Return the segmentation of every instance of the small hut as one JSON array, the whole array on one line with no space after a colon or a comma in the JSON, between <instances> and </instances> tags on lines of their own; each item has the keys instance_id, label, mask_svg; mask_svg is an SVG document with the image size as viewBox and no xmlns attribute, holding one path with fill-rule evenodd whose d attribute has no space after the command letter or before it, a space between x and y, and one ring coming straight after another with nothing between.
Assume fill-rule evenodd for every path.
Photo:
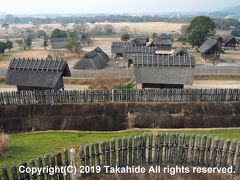
<instances>
[{"instance_id":1,"label":"small hut","mask_svg":"<svg viewBox=\"0 0 240 180\"><path fill-rule=\"evenodd\" d=\"M89 52L81 59L75 64L73 68L76 69L85 70L102 69L110 59L108 55L103 51L102 50L101 48L97 47L97 48Z\"/></svg>"},{"instance_id":2,"label":"small hut","mask_svg":"<svg viewBox=\"0 0 240 180\"><path fill-rule=\"evenodd\" d=\"M186 48L182 47L179 47L175 49L174 52L174 56L185 56L183 55L187 56L189 55L189 54Z\"/></svg>"},{"instance_id":3,"label":"small hut","mask_svg":"<svg viewBox=\"0 0 240 180\"><path fill-rule=\"evenodd\" d=\"M174 40L172 36L167 34L161 34L159 37L155 38L151 44L150 43L150 47L156 47L158 51L159 50L164 50L171 51Z\"/></svg>"},{"instance_id":4,"label":"small hut","mask_svg":"<svg viewBox=\"0 0 240 180\"><path fill-rule=\"evenodd\" d=\"M224 53L224 52L216 39L214 39L210 38L206 40L198 49L198 50L201 54L201 58L205 60L207 60L207 59L215 61L215 60L220 58L220 53Z\"/></svg>"},{"instance_id":5,"label":"small hut","mask_svg":"<svg viewBox=\"0 0 240 180\"><path fill-rule=\"evenodd\" d=\"M232 34L228 36L224 39L225 49L234 49L234 51L236 47L238 42L234 35L233 36Z\"/></svg>"},{"instance_id":6,"label":"small hut","mask_svg":"<svg viewBox=\"0 0 240 180\"><path fill-rule=\"evenodd\" d=\"M66 38L53 38L49 41L51 41L52 49L61 49L65 48L65 44Z\"/></svg>"},{"instance_id":7,"label":"small hut","mask_svg":"<svg viewBox=\"0 0 240 180\"><path fill-rule=\"evenodd\" d=\"M85 33L80 36L80 41L83 45L87 45L91 44L92 40L92 38L90 34L89 33Z\"/></svg>"},{"instance_id":8,"label":"small hut","mask_svg":"<svg viewBox=\"0 0 240 180\"><path fill-rule=\"evenodd\" d=\"M147 43L148 41L149 43L149 37L146 35L134 35L133 38L132 42L135 46L140 47L146 47Z\"/></svg>"},{"instance_id":9,"label":"small hut","mask_svg":"<svg viewBox=\"0 0 240 180\"><path fill-rule=\"evenodd\" d=\"M63 77L67 77L71 76L71 74L70 70L66 61L60 60L43 60L28 59L22 58L24 59L18 59L14 58L10 63L7 74L6 83L7 84L12 85L16 85L18 90L20 91L25 90L54 90L56 91L64 88Z\"/></svg>"},{"instance_id":10,"label":"small hut","mask_svg":"<svg viewBox=\"0 0 240 180\"><path fill-rule=\"evenodd\" d=\"M190 85L193 83L195 67L195 61L194 57L188 56L173 56L165 55L139 54L135 54L133 59L134 73L136 80L138 89L151 88L182 88L186 85Z\"/></svg>"}]
</instances>

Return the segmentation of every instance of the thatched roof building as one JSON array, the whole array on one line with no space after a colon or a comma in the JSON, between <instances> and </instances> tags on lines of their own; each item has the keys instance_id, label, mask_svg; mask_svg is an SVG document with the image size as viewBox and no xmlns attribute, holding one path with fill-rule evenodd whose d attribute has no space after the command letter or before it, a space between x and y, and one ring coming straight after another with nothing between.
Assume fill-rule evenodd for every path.
<instances>
[{"instance_id":1,"label":"thatched roof building","mask_svg":"<svg viewBox=\"0 0 240 180\"><path fill-rule=\"evenodd\" d=\"M206 40L198 49L198 50L201 54L201 57L206 60L207 59L213 60L213 61L219 58L220 58L220 53L224 53L224 52L218 42L218 40L210 38Z\"/></svg>"},{"instance_id":2,"label":"thatched roof building","mask_svg":"<svg viewBox=\"0 0 240 180\"><path fill-rule=\"evenodd\" d=\"M103 51L102 50L101 48L97 47L97 48L89 52L81 59L74 65L74 69L88 70L93 69L102 69L110 59L108 55Z\"/></svg>"},{"instance_id":3,"label":"thatched roof building","mask_svg":"<svg viewBox=\"0 0 240 180\"><path fill-rule=\"evenodd\" d=\"M133 61L135 78L139 88L182 88L186 85L190 85L193 83L194 75L195 61L194 57L188 56L173 56L163 55L139 54L135 54Z\"/></svg>"},{"instance_id":4,"label":"thatched roof building","mask_svg":"<svg viewBox=\"0 0 240 180\"><path fill-rule=\"evenodd\" d=\"M146 47L147 43L148 41L149 43L149 37L146 35L134 35L133 38L132 42L135 46L140 47Z\"/></svg>"},{"instance_id":5,"label":"thatched roof building","mask_svg":"<svg viewBox=\"0 0 240 180\"><path fill-rule=\"evenodd\" d=\"M52 49L61 49L65 48L65 44L66 38L51 38L50 42L51 40Z\"/></svg>"},{"instance_id":6,"label":"thatched roof building","mask_svg":"<svg viewBox=\"0 0 240 180\"><path fill-rule=\"evenodd\" d=\"M89 33L85 33L81 35L80 36L80 42L85 45L85 44L88 45L92 42L92 38L90 34Z\"/></svg>"},{"instance_id":7,"label":"thatched roof building","mask_svg":"<svg viewBox=\"0 0 240 180\"><path fill-rule=\"evenodd\" d=\"M183 56L185 55L185 56L189 55L189 54L186 48L182 47L179 47L175 49L174 52L174 56L180 56L178 55Z\"/></svg>"},{"instance_id":8,"label":"thatched roof building","mask_svg":"<svg viewBox=\"0 0 240 180\"><path fill-rule=\"evenodd\" d=\"M231 48L235 49L237 45L238 42L234 35L230 34L232 35L227 36L224 40L225 47L226 49Z\"/></svg>"},{"instance_id":9,"label":"thatched roof building","mask_svg":"<svg viewBox=\"0 0 240 180\"><path fill-rule=\"evenodd\" d=\"M68 65L66 61L60 60L46 60L40 59L42 60L36 59L38 60L32 59L28 59L22 58L24 59L18 59L14 58L10 63L7 74L6 83L6 84L13 85L17 85L18 90L43 90L47 89L52 90L58 90L64 88L63 79L64 75L66 77L72 76L71 75Z\"/></svg>"},{"instance_id":10,"label":"thatched roof building","mask_svg":"<svg viewBox=\"0 0 240 180\"><path fill-rule=\"evenodd\" d=\"M172 47L174 40L172 36L167 34L161 34L161 35L154 39L152 43L151 42L150 47L155 47L159 50L171 50L172 48Z\"/></svg>"}]
</instances>

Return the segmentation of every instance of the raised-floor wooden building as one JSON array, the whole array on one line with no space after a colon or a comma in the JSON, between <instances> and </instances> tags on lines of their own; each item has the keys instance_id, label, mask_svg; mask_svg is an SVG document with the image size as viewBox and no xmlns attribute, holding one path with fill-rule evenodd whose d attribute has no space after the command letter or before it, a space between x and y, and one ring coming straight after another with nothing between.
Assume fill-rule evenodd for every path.
<instances>
[{"instance_id":1,"label":"raised-floor wooden building","mask_svg":"<svg viewBox=\"0 0 240 180\"><path fill-rule=\"evenodd\" d=\"M149 88L182 88L186 85L190 85L193 83L195 66L195 61L194 57L188 56L170 56L162 55L140 54L136 54L133 59L134 71L135 76L138 88L140 89Z\"/></svg>"},{"instance_id":2,"label":"raised-floor wooden building","mask_svg":"<svg viewBox=\"0 0 240 180\"><path fill-rule=\"evenodd\" d=\"M198 50L201 54L201 58L205 60L210 60L214 61L220 58L220 54L224 52L217 40L213 38L210 38L206 40L198 49Z\"/></svg>"},{"instance_id":3,"label":"raised-floor wooden building","mask_svg":"<svg viewBox=\"0 0 240 180\"><path fill-rule=\"evenodd\" d=\"M225 49L235 49L237 46L238 42L235 36L234 35L231 35L227 36L224 40L224 45Z\"/></svg>"},{"instance_id":4,"label":"raised-floor wooden building","mask_svg":"<svg viewBox=\"0 0 240 180\"><path fill-rule=\"evenodd\" d=\"M57 60L30 59L26 59L24 58L20 59L14 58L10 63L7 74L6 80L6 84L12 85L16 85L19 91L24 90L54 90L56 91L64 88L63 77L67 77L71 76L71 74L70 70L66 61L60 60L55 59Z\"/></svg>"}]
</instances>

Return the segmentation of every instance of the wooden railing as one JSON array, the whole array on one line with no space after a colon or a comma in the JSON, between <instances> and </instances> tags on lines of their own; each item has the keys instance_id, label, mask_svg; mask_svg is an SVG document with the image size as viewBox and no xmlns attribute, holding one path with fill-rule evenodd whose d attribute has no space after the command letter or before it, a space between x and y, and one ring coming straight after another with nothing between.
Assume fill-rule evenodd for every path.
<instances>
[{"instance_id":1,"label":"wooden railing","mask_svg":"<svg viewBox=\"0 0 240 180\"><path fill-rule=\"evenodd\" d=\"M23 104L37 104L41 103L48 104L65 103L104 102L172 102L195 101L240 101L240 89L204 89L206 90L198 89L160 89L138 90L118 90L115 89L111 90L84 90L62 91L54 92L56 91L24 91L16 92L18 91L0 93L0 105Z\"/></svg>"},{"instance_id":2,"label":"wooden railing","mask_svg":"<svg viewBox=\"0 0 240 180\"><path fill-rule=\"evenodd\" d=\"M76 179L81 176L103 173L107 173L106 168L109 167L129 167L139 165L143 166L152 165L160 165L167 164L182 165L192 167L218 167L231 168L233 175L240 175L240 144L235 140L232 141L228 140L225 141L221 138L213 138L205 136L195 135L167 133L161 133L156 135L128 137L116 139L79 147L79 149L65 149L64 152L60 152L56 154L47 154L43 157L38 157L37 159L33 159L28 163L21 163L17 166L13 165L11 169L6 168L2 168L2 174L3 180L7 180L11 179L15 180L24 179L48 179L63 180ZM41 173L38 175L35 173L23 173L19 172L19 166L24 167L54 167L63 168L71 166L77 169L76 173L54 173L50 175L49 173Z\"/></svg>"}]
</instances>

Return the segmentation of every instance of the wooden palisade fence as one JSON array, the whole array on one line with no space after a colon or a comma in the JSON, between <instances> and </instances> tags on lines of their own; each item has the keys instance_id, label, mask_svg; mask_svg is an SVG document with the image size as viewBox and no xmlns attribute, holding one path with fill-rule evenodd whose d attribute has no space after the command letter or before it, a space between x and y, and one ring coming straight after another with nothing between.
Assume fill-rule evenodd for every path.
<instances>
[{"instance_id":1,"label":"wooden palisade fence","mask_svg":"<svg viewBox=\"0 0 240 180\"><path fill-rule=\"evenodd\" d=\"M55 92L53 91L36 91L6 92L0 93L0 105L21 104L31 104L44 103L48 104L63 103L70 103L93 102L148 102L177 101L236 101L240 101L240 89L204 89L206 90L198 89L152 89L147 90L84 90L62 91Z\"/></svg>"},{"instance_id":2,"label":"wooden palisade fence","mask_svg":"<svg viewBox=\"0 0 240 180\"><path fill-rule=\"evenodd\" d=\"M69 150L65 149L63 153L60 152L56 154L47 154L43 157L39 157L35 160L31 159L29 163L18 163L27 167L59 167L72 165L77 167L77 169L81 167L101 167L100 173L106 173L104 166L116 167L114 166L123 167L140 165L143 167L149 165L178 165L198 167L233 167L233 175L240 175L240 144L235 140L232 141L209 137L197 135L160 133L155 135L145 135L136 137L128 137L110 140L99 143L88 145L84 147L80 146L78 150L73 149ZM78 173L76 175L68 173L59 173L50 175L46 173L41 173L40 175L32 174L21 174L18 170L18 166L13 165L11 169L2 168L2 172L3 180L7 180L11 179L15 180L32 179L46 179L63 180L76 179L78 177L89 175L95 173L88 173L84 174Z\"/></svg>"}]
</instances>

